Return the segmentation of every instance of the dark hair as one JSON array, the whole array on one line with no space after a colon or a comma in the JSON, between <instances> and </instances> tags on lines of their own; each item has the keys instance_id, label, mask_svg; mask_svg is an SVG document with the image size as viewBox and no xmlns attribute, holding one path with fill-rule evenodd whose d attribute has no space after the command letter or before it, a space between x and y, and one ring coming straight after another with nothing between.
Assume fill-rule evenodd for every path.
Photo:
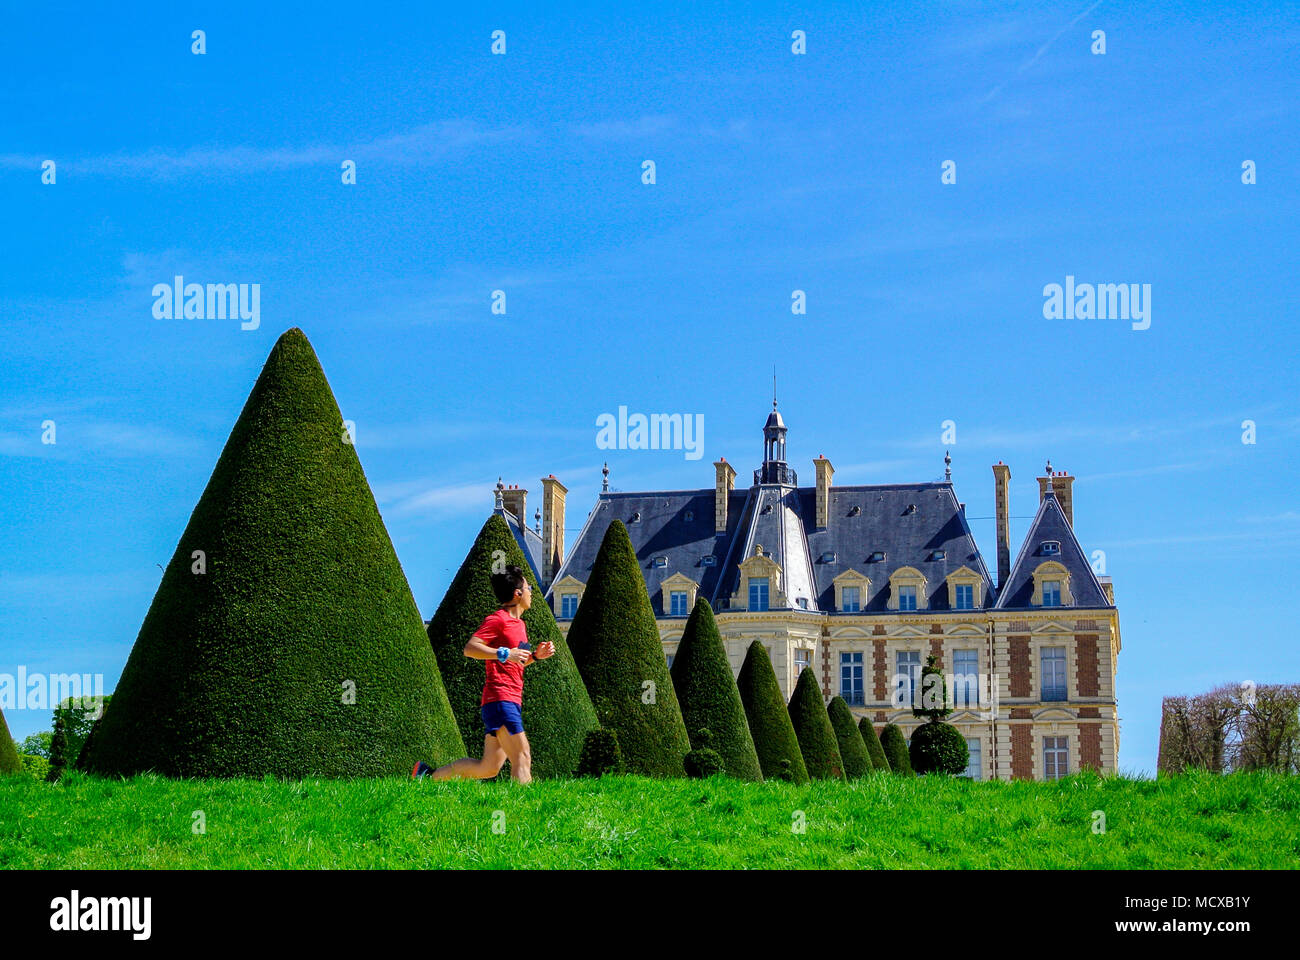
<instances>
[{"instance_id":1,"label":"dark hair","mask_svg":"<svg viewBox=\"0 0 1300 960\"><path fill-rule=\"evenodd\" d=\"M514 597L516 590L523 590L526 581L523 569L515 564L506 567L504 573L493 573L491 577L492 588L497 600L503 604L509 603Z\"/></svg>"}]
</instances>

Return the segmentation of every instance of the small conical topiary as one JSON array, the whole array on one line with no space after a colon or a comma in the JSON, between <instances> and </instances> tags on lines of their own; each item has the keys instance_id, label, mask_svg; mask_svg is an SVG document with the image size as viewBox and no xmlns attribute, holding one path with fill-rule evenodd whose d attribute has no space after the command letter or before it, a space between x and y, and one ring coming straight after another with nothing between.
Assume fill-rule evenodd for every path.
<instances>
[{"instance_id":1,"label":"small conical topiary","mask_svg":"<svg viewBox=\"0 0 1300 960\"><path fill-rule=\"evenodd\" d=\"M2 711L0 711L0 775L9 774L23 773L24 769Z\"/></svg>"},{"instance_id":2,"label":"small conical topiary","mask_svg":"<svg viewBox=\"0 0 1300 960\"><path fill-rule=\"evenodd\" d=\"M921 672L920 680L915 692L915 702L912 708L912 713L914 717L937 721L941 720L951 712L947 705L947 693L946 680L942 670L938 665L938 657L930 653Z\"/></svg>"},{"instance_id":3,"label":"small conical topiary","mask_svg":"<svg viewBox=\"0 0 1300 960\"><path fill-rule=\"evenodd\" d=\"M737 684L764 777L785 779L798 784L808 783L809 778L794 728L766 649L760 641L751 642L737 679Z\"/></svg>"},{"instance_id":4,"label":"small conical topiary","mask_svg":"<svg viewBox=\"0 0 1300 960\"><path fill-rule=\"evenodd\" d=\"M263 367L165 572L111 701L83 751L81 765L96 773L122 776L149 770L182 777L365 777L408 774L417 758L438 764L463 755L464 749L423 624L326 377L306 336L295 328L280 336Z\"/></svg>"},{"instance_id":5,"label":"small conical topiary","mask_svg":"<svg viewBox=\"0 0 1300 960\"><path fill-rule=\"evenodd\" d=\"M844 767L845 776L850 779L863 776L871 772L873 767L866 745L846 701L839 695L833 697L827 709L831 725L834 730Z\"/></svg>"},{"instance_id":6,"label":"small conical topiary","mask_svg":"<svg viewBox=\"0 0 1300 960\"><path fill-rule=\"evenodd\" d=\"M878 735L870 719L864 716L859 722L858 727L866 746L874 771L881 771L888 772L890 768Z\"/></svg>"},{"instance_id":7,"label":"small conical topiary","mask_svg":"<svg viewBox=\"0 0 1300 960\"><path fill-rule=\"evenodd\" d=\"M645 583L625 526L616 519L607 528L580 603L568 633L568 641L600 723L616 731L626 773L656 777L684 777L684 756L692 749L669 672Z\"/></svg>"},{"instance_id":8,"label":"small conical topiary","mask_svg":"<svg viewBox=\"0 0 1300 960\"><path fill-rule=\"evenodd\" d=\"M710 742L706 745L721 756L727 775L739 779L760 781L763 776L740 696L711 607L707 600L699 598L687 622L673 661L671 675L688 733L706 728L710 733ZM706 747L693 733L690 739L695 750Z\"/></svg>"},{"instance_id":9,"label":"small conical topiary","mask_svg":"<svg viewBox=\"0 0 1300 960\"><path fill-rule=\"evenodd\" d=\"M789 711L805 766L810 777L814 779L845 779L844 765L832 725L812 668L807 666L801 673L789 705Z\"/></svg>"},{"instance_id":10,"label":"small conical topiary","mask_svg":"<svg viewBox=\"0 0 1300 960\"><path fill-rule=\"evenodd\" d=\"M896 775L907 776L913 776L914 772L911 767L909 757L908 746L900 728L895 724L889 723L884 728L880 738L883 750L888 762L890 771Z\"/></svg>"},{"instance_id":11,"label":"small conical topiary","mask_svg":"<svg viewBox=\"0 0 1300 960\"><path fill-rule=\"evenodd\" d=\"M495 513L487 519L428 626L428 634L469 756L481 757L485 733L480 708L485 676L484 662L464 656L464 646L488 615L501 608L491 586L492 573L513 565L522 568L533 590L533 601L523 618L530 648L535 649L548 640L556 646L553 657L531 662L524 670L523 722L531 748L533 776L540 778L570 776L576 769L586 733L600 726L567 643L518 544L503 517ZM508 761L498 779L510 779Z\"/></svg>"}]
</instances>

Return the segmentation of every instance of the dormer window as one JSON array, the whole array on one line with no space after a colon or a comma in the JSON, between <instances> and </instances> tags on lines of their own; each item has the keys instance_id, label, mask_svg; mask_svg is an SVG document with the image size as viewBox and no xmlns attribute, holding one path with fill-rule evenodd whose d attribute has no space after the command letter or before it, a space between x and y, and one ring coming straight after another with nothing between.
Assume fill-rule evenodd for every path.
<instances>
[{"instance_id":1,"label":"dormer window","mask_svg":"<svg viewBox=\"0 0 1300 960\"><path fill-rule=\"evenodd\" d=\"M853 517L859 516L861 513L861 507L858 505L854 505L850 510L848 516Z\"/></svg>"},{"instance_id":2,"label":"dormer window","mask_svg":"<svg viewBox=\"0 0 1300 960\"><path fill-rule=\"evenodd\" d=\"M1030 602L1032 606L1052 607L1071 606L1075 602L1071 591L1069 570L1057 560L1045 560L1033 571L1034 591Z\"/></svg>"},{"instance_id":3,"label":"dormer window","mask_svg":"<svg viewBox=\"0 0 1300 960\"><path fill-rule=\"evenodd\" d=\"M1059 555L1060 551L1060 541L1044 541L1042 544L1041 555L1048 556Z\"/></svg>"},{"instance_id":4,"label":"dormer window","mask_svg":"<svg viewBox=\"0 0 1300 960\"><path fill-rule=\"evenodd\" d=\"M639 511L633 513L629 519L629 523L636 523L640 521L640 515Z\"/></svg>"},{"instance_id":5,"label":"dormer window","mask_svg":"<svg viewBox=\"0 0 1300 960\"><path fill-rule=\"evenodd\" d=\"M1061 605L1061 582L1058 580L1045 580L1042 589L1043 590L1042 605L1046 607L1056 607Z\"/></svg>"},{"instance_id":6,"label":"dormer window","mask_svg":"<svg viewBox=\"0 0 1300 960\"><path fill-rule=\"evenodd\" d=\"M661 568L666 567L667 560L667 556L657 556L652 559L652 566L656 568Z\"/></svg>"},{"instance_id":7,"label":"dormer window","mask_svg":"<svg viewBox=\"0 0 1300 960\"><path fill-rule=\"evenodd\" d=\"M874 551L868 558L868 562L884 562L886 558L886 554L885 551Z\"/></svg>"},{"instance_id":8,"label":"dormer window","mask_svg":"<svg viewBox=\"0 0 1300 960\"><path fill-rule=\"evenodd\" d=\"M834 551L828 551L821 554L819 562L824 563L835 563L837 555Z\"/></svg>"},{"instance_id":9,"label":"dormer window","mask_svg":"<svg viewBox=\"0 0 1300 960\"><path fill-rule=\"evenodd\" d=\"M930 561L943 561L946 557L946 550L935 550L931 552Z\"/></svg>"},{"instance_id":10,"label":"dormer window","mask_svg":"<svg viewBox=\"0 0 1300 960\"><path fill-rule=\"evenodd\" d=\"M693 510L686 510L684 513L684 520L687 522L692 522L694 519L694 514Z\"/></svg>"},{"instance_id":11,"label":"dormer window","mask_svg":"<svg viewBox=\"0 0 1300 960\"><path fill-rule=\"evenodd\" d=\"M916 512L916 504L909 504L904 511L904 515L910 515Z\"/></svg>"},{"instance_id":12,"label":"dormer window","mask_svg":"<svg viewBox=\"0 0 1300 960\"><path fill-rule=\"evenodd\" d=\"M701 557L700 564L702 566L709 567L716 566L717 560L716 555L706 555Z\"/></svg>"}]
</instances>

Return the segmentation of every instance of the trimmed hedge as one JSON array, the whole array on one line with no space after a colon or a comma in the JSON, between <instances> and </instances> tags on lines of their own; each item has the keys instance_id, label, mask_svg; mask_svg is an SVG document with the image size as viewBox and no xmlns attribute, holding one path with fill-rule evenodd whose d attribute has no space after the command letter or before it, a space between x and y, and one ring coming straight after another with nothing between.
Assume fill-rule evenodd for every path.
<instances>
[{"instance_id":1,"label":"trimmed hedge","mask_svg":"<svg viewBox=\"0 0 1300 960\"><path fill-rule=\"evenodd\" d=\"M751 642L736 681L764 778L783 779L802 784L810 780L795 731L766 649L760 641Z\"/></svg>"},{"instance_id":2,"label":"trimmed hedge","mask_svg":"<svg viewBox=\"0 0 1300 960\"><path fill-rule=\"evenodd\" d=\"M616 731L627 772L655 777L683 777L684 757L691 747L669 671L644 579L625 526L616 519L607 528L580 603L567 636L570 647L601 725Z\"/></svg>"},{"instance_id":3,"label":"trimmed hedge","mask_svg":"<svg viewBox=\"0 0 1300 960\"><path fill-rule=\"evenodd\" d=\"M844 763L839 750L837 739L812 668L807 666L800 674L788 708L808 775L813 779L845 779Z\"/></svg>"},{"instance_id":4,"label":"trimmed hedge","mask_svg":"<svg viewBox=\"0 0 1300 960\"><path fill-rule=\"evenodd\" d=\"M879 737L870 719L864 716L859 722L858 727L867 748L868 753L875 771L890 771L890 766L886 757Z\"/></svg>"},{"instance_id":5,"label":"trimmed hedge","mask_svg":"<svg viewBox=\"0 0 1300 960\"><path fill-rule=\"evenodd\" d=\"M834 731L847 778L858 778L871 772L874 768L865 743L847 703L842 697L837 695L830 701L827 710L832 727Z\"/></svg>"},{"instance_id":6,"label":"trimmed hedge","mask_svg":"<svg viewBox=\"0 0 1300 960\"><path fill-rule=\"evenodd\" d=\"M913 732L909 747L909 760L916 774L935 774L958 775L964 773L969 761L969 748L965 738L956 727L950 724L936 721L923 724Z\"/></svg>"},{"instance_id":7,"label":"trimmed hedge","mask_svg":"<svg viewBox=\"0 0 1300 960\"><path fill-rule=\"evenodd\" d=\"M763 779L755 744L748 725L737 685L709 601L700 597L688 619L674 658L670 674L688 733L708 729L711 742L703 744L694 733L690 739L695 749L710 748L720 755L727 775L738 779L758 781Z\"/></svg>"},{"instance_id":8,"label":"trimmed hedge","mask_svg":"<svg viewBox=\"0 0 1300 960\"><path fill-rule=\"evenodd\" d=\"M914 772L911 767L906 739L903 735L901 730L896 724L890 723L884 727L880 738L883 750L888 762L890 771L896 775L907 776L913 776Z\"/></svg>"},{"instance_id":9,"label":"trimmed hedge","mask_svg":"<svg viewBox=\"0 0 1300 960\"><path fill-rule=\"evenodd\" d=\"M6 722L2 711L0 711L0 774L6 774L19 773L23 771L23 766Z\"/></svg>"},{"instance_id":10,"label":"trimmed hedge","mask_svg":"<svg viewBox=\"0 0 1300 960\"><path fill-rule=\"evenodd\" d=\"M604 728L589 730L585 736L576 770L576 776L598 778L605 775L621 773L624 769L623 758L616 733L612 730Z\"/></svg>"},{"instance_id":11,"label":"trimmed hedge","mask_svg":"<svg viewBox=\"0 0 1300 960\"><path fill-rule=\"evenodd\" d=\"M684 764L688 778L703 779L726 772L724 762L720 753L711 747L712 733L706 728L700 728L692 739L696 746L685 755Z\"/></svg>"},{"instance_id":12,"label":"trimmed hedge","mask_svg":"<svg viewBox=\"0 0 1300 960\"><path fill-rule=\"evenodd\" d=\"M946 706L947 696L946 678L938 664L938 656L929 654L922 669L915 695L916 702L911 710L914 717L935 721L940 721L952 711Z\"/></svg>"},{"instance_id":13,"label":"trimmed hedge","mask_svg":"<svg viewBox=\"0 0 1300 960\"><path fill-rule=\"evenodd\" d=\"M417 758L439 764L463 755L464 748L421 618L324 373L306 336L295 327L277 339L169 562L111 701L83 750L79 766L107 776L151 771L179 777L361 777L407 775ZM200 570L194 551L202 551L206 569Z\"/></svg>"},{"instance_id":14,"label":"trimmed hedge","mask_svg":"<svg viewBox=\"0 0 1300 960\"><path fill-rule=\"evenodd\" d=\"M533 775L540 778L567 777L576 770L586 733L600 726L568 645L520 547L502 515L492 514L485 522L426 630L469 756L482 756L484 733L480 703L486 675L485 662L464 656L464 646L486 617L501 607L492 590L491 577L495 563L521 566L533 590L533 601L523 618L530 648L535 649L548 640L556 646L554 656L531 662L524 670L523 722L531 746ZM497 779L508 780L510 764L506 763Z\"/></svg>"}]
</instances>

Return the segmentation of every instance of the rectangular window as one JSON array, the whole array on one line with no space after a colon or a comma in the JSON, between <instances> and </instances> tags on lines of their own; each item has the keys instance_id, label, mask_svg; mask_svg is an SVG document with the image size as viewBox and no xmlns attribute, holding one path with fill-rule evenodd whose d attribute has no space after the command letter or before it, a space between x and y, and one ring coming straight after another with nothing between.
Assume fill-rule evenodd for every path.
<instances>
[{"instance_id":1,"label":"rectangular window","mask_svg":"<svg viewBox=\"0 0 1300 960\"><path fill-rule=\"evenodd\" d=\"M958 584L955 588L956 609L963 610L969 610L974 609L974 586L971 584Z\"/></svg>"},{"instance_id":2,"label":"rectangular window","mask_svg":"<svg viewBox=\"0 0 1300 960\"><path fill-rule=\"evenodd\" d=\"M981 757L981 742L979 737L967 738L967 743L969 754L968 764L962 775L975 780L982 780Z\"/></svg>"},{"instance_id":3,"label":"rectangular window","mask_svg":"<svg viewBox=\"0 0 1300 960\"><path fill-rule=\"evenodd\" d=\"M769 609L769 578L750 577L749 582L749 611L765 611Z\"/></svg>"},{"instance_id":4,"label":"rectangular window","mask_svg":"<svg viewBox=\"0 0 1300 960\"><path fill-rule=\"evenodd\" d=\"M896 662L897 668L895 678L896 687L895 696L895 706L906 707L915 703L916 689L921 667L919 651L899 651L896 656Z\"/></svg>"},{"instance_id":5,"label":"rectangular window","mask_svg":"<svg viewBox=\"0 0 1300 960\"><path fill-rule=\"evenodd\" d=\"M1059 580L1049 580L1043 582L1043 606L1048 607L1055 607L1061 605L1061 585Z\"/></svg>"},{"instance_id":6,"label":"rectangular window","mask_svg":"<svg viewBox=\"0 0 1300 960\"><path fill-rule=\"evenodd\" d=\"M686 591L671 591L670 596L670 615L675 616L684 616L688 615L687 603L688 595Z\"/></svg>"},{"instance_id":7,"label":"rectangular window","mask_svg":"<svg viewBox=\"0 0 1300 960\"><path fill-rule=\"evenodd\" d=\"M811 662L811 651L804 649L796 649L794 652L794 661L796 680L802 674L803 670L810 666Z\"/></svg>"},{"instance_id":8,"label":"rectangular window","mask_svg":"<svg viewBox=\"0 0 1300 960\"><path fill-rule=\"evenodd\" d=\"M561 594L561 619L571 619L575 616L578 603L578 595L571 593Z\"/></svg>"},{"instance_id":9,"label":"rectangular window","mask_svg":"<svg viewBox=\"0 0 1300 960\"><path fill-rule=\"evenodd\" d=\"M849 705L859 706L864 704L863 679L863 654L859 652L846 652L840 654L841 674L841 687L840 694Z\"/></svg>"},{"instance_id":10,"label":"rectangular window","mask_svg":"<svg viewBox=\"0 0 1300 960\"><path fill-rule=\"evenodd\" d=\"M670 670L671 670L675 656L675 653L666 653L667 664Z\"/></svg>"},{"instance_id":11,"label":"rectangular window","mask_svg":"<svg viewBox=\"0 0 1300 960\"><path fill-rule=\"evenodd\" d=\"M899 593L899 604L898 609L901 611L915 611L917 608L917 588L914 586L901 586Z\"/></svg>"},{"instance_id":12,"label":"rectangular window","mask_svg":"<svg viewBox=\"0 0 1300 960\"><path fill-rule=\"evenodd\" d=\"M978 649L959 649L954 651L952 687L955 706L959 707L979 705Z\"/></svg>"},{"instance_id":13,"label":"rectangular window","mask_svg":"<svg viewBox=\"0 0 1300 960\"><path fill-rule=\"evenodd\" d=\"M1068 738L1064 736L1043 737L1044 765L1044 775L1046 780L1052 780L1068 776Z\"/></svg>"},{"instance_id":14,"label":"rectangular window","mask_svg":"<svg viewBox=\"0 0 1300 960\"><path fill-rule=\"evenodd\" d=\"M1064 647L1043 647L1041 653L1041 700L1046 701L1063 701L1068 699L1066 675L1066 653Z\"/></svg>"},{"instance_id":15,"label":"rectangular window","mask_svg":"<svg viewBox=\"0 0 1300 960\"><path fill-rule=\"evenodd\" d=\"M860 609L860 587L841 587L842 601L841 608L843 612L858 612Z\"/></svg>"}]
</instances>

